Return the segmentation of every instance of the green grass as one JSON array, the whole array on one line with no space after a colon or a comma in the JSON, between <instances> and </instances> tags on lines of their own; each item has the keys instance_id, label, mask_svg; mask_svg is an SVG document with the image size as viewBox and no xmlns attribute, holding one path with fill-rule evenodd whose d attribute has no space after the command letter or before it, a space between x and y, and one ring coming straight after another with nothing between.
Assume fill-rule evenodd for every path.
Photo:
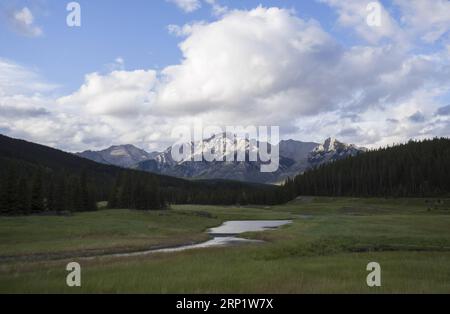
<instances>
[{"instance_id":1,"label":"green grass","mask_svg":"<svg viewBox=\"0 0 450 314\"><path fill-rule=\"evenodd\" d=\"M450 200L431 206L422 199L361 199L339 198L309 198L270 208L195 206L176 206L170 211L146 213L122 210L78 214L71 217L30 217L0 218L0 256L13 255L71 252L83 252L87 250L118 251L177 244L206 239L204 230L227 220L252 219L293 219L294 223L277 230L246 234L247 237L266 240L266 244L224 248L214 248L173 253L154 254L140 257L117 258L105 257L88 260L71 259L82 264L82 288L65 287L66 261L11 261L0 263L0 292L57 292L78 293L111 292L188 293L351 293L424 293L450 293ZM381 264L383 287L369 289L366 284L366 266L371 260Z\"/></svg>"},{"instance_id":2,"label":"green grass","mask_svg":"<svg viewBox=\"0 0 450 314\"><path fill-rule=\"evenodd\" d=\"M146 212L126 210L107 210L85 213L79 213L72 216L39 216L17 217L0 217L0 256L26 256L36 254L84 254L104 252L122 252L148 249L152 247L171 246L207 240L208 236L204 231L209 228L220 225L224 220L241 219L259 219L288 218L289 214L254 208L245 208L198 206L176 206L171 210Z\"/></svg>"},{"instance_id":3,"label":"green grass","mask_svg":"<svg viewBox=\"0 0 450 314\"><path fill-rule=\"evenodd\" d=\"M101 251L130 250L150 247L154 245L168 245L205 239L202 232L206 227L217 224L218 220L213 218L207 219L193 215L180 215L170 211L164 212L142 212L123 210L109 210L97 212L76 214L70 217L34 217L0 218L0 255L23 255L49 253Z\"/></svg>"}]
</instances>

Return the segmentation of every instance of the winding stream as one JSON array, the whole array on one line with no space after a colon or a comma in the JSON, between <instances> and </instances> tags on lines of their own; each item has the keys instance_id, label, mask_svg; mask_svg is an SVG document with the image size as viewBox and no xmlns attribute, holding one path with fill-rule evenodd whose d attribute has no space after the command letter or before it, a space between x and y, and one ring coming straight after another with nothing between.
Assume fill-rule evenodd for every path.
<instances>
[{"instance_id":1,"label":"winding stream","mask_svg":"<svg viewBox=\"0 0 450 314\"><path fill-rule=\"evenodd\" d=\"M237 235L247 232L254 232L270 230L292 223L292 220L253 220L249 221L227 221L218 227L212 228L207 231L209 235L213 237L212 239L202 243L180 246L172 248L155 249L146 251L127 253L123 253L110 255L116 257L123 257L140 256L155 253L165 253L176 252L194 249L213 247L218 247L243 244L252 243L262 243L265 241L257 240L253 240L237 237Z\"/></svg>"}]
</instances>

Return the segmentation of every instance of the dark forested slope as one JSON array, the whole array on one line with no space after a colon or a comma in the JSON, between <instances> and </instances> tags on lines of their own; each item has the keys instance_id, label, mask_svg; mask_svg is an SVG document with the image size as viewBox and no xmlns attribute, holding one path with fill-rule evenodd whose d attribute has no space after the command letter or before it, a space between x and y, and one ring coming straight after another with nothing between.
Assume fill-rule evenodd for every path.
<instances>
[{"instance_id":1,"label":"dark forested slope","mask_svg":"<svg viewBox=\"0 0 450 314\"><path fill-rule=\"evenodd\" d=\"M281 202L278 187L265 186L223 181L210 181L194 182L171 177L158 175L101 164L55 149L41 145L0 135L0 214L22 214L39 213L49 211L83 211L96 209L96 201L109 200L110 207L117 207L143 209L156 209L165 207L169 203L235 204L240 203L272 204Z\"/></svg>"},{"instance_id":2,"label":"dark forested slope","mask_svg":"<svg viewBox=\"0 0 450 314\"><path fill-rule=\"evenodd\" d=\"M411 141L406 144L375 150L329 164L324 165L306 172L287 182L285 189L291 192L291 196L298 195L356 196L411 197L441 196L450 194L450 139L444 138L419 141Z\"/></svg>"}]
</instances>

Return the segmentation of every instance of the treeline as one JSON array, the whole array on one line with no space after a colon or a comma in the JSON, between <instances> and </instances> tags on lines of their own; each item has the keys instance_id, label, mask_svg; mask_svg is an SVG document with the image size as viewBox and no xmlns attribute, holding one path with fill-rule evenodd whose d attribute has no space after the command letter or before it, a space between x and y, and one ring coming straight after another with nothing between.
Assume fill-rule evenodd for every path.
<instances>
[{"instance_id":1,"label":"treeline","mask_svg":"<svg viewBox=\"0 0 450 314\"><path fill-rule=\"evenodd\" d=\"M165 208L167 204L163 193L160 188L160 184L157 178L153 176L150 176L146 173L142 173L134 171L123 171L117 178L115 183L111 191L108 203L108 208L125 208L142 210L157 209Z\"/></svg>"},{"instance_id":2,"label":"treeline","mask_svg":"<svg viewBox=\"0 0 450 314\"><path fill-rule=\"evenodd\" d=\"M95 195L92 184L88 183L85 172L78 176L60 172L57 173L41 167L37 167L24 162L2 159L0 159L3 169L0 173L0 214L5 215L18 215L37 214L47 212L64 212L91 211L96 209Z\"/></svg>"},{"instance_id":3,"label":"treeline","mask_svg":"<svg viewBox=\"0 0 450 314\"><path fill-rule=\"evenodd\" d=\"M300 195L335 196L414 197L429 197L450 195L450 139L442 138L437 138L432 140L416 141L411 141L405 144L375 150L312 169L296 177L292 180L288 180L284 186L285 193L292 197Z\"/></svg>"},{"instance_id":4,"label":"treeline","mask_svg":"<svg viewBox=\"0 0 450 314\"><path fill-rule=\"evenodd\" d=\"M214 180L207 180L203 181L191 181L189 186L182 188L170 188L165 190L165 197L168 202L174 204L189 204L212 205L270 205L281 204L287 202L284 191L281 187L258 184L253 184L236 181Z\"/></svg>"},{"instance_id":5,"label":"treeline","mask_svg":"<svg viewBox=\"0 0 450 314\"><path fill-rule=\"evenodd\" d=\"M157 178L148 175L148 173L135 171L123 171L118 177L109 197L108 204L109 208L157 209L162 209L171 204L226 205L246 205L250 204L259 205L271 205L280 204L287 201L284 197L284 191L281 187L260 185L255 185L239 182L219 180L189 181L182 185L162 186Z\"/></svg>"},{"instance_id":6,"label":"treeline","mask_svg":"<svg viewBox=\"0 0 450 314\"><path fill-rule=\"evenodd\" d=\"M122 208L142 210L153 210L166 208L171 204L246 205L250 204L271 205L284 202L281 187L259 186L250 187L243 183L237 182L187 182L181 185L173 185L161 186L161 182L156 176L143 172L122 169L113 182L103 182L107 186L111 187L105 198L104 187L99 188L97 182L88 176L86 170L78 173L57 172L47 168L33 165L25 162L0 158L0 163L5 166L0 172L0 215L26 215L33 214L93 211L97 209L96 202L107 200L109 208Z\"/></svg>"}]
</instances>

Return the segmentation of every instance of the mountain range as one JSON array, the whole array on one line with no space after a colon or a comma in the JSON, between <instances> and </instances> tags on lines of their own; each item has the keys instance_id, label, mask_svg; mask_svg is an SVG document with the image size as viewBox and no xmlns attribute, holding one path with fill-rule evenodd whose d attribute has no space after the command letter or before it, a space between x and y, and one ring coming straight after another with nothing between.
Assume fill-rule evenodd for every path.
<instances>
[{"instance_id":1,"label":"mountain range","mask_svg":"<svg viewBox=\"0 0 450 314\"><path fill-rule=\"evenodd\" d=\"M100 163L118 166L126 168L131 168L140 162L147 160L152 159L160 153L155 152L153 153L149 153L132 145L121 145L119 146L112 146L107 149L99 151L94 151L88 150L78 154L77 155L90 160Z\"/></svg>"},{"instance_id":2,"label":"mountain range","mask_svg":"<svg viewBox=\"0 0 450 314\"><path fill-rule=\"evenodd\" d=\"M280 158L278 171L271 173L260 172L263 161L249 161L249 152L259 152L262 143L244 138L237 138L232 135L224 133L216 135L202 141L187 143L187 146L191 148L188 154L180 161L175 161L172 157L172 146L161 152L147 152L132 145L126 145L112 146L102 151L84 151L76 155L101 163L139 170L176 177L194 179L221 179L260 183L280 183L289 177L293 177L308 169L316 167L322 164L346 158L366 151L366 149L341 142L333 138L328 138L322 144L311 142L305 142L293 140L283 140L278 145ZM195 154L207 152L221 152L220 148L222 144L226 146L234 144L236 148L236 155L240 153L246 156L246 161L206 161L201 155L199 159ZM226 160L226 149L223 154L219 156Z\"/></svg>"}]
</instances>

